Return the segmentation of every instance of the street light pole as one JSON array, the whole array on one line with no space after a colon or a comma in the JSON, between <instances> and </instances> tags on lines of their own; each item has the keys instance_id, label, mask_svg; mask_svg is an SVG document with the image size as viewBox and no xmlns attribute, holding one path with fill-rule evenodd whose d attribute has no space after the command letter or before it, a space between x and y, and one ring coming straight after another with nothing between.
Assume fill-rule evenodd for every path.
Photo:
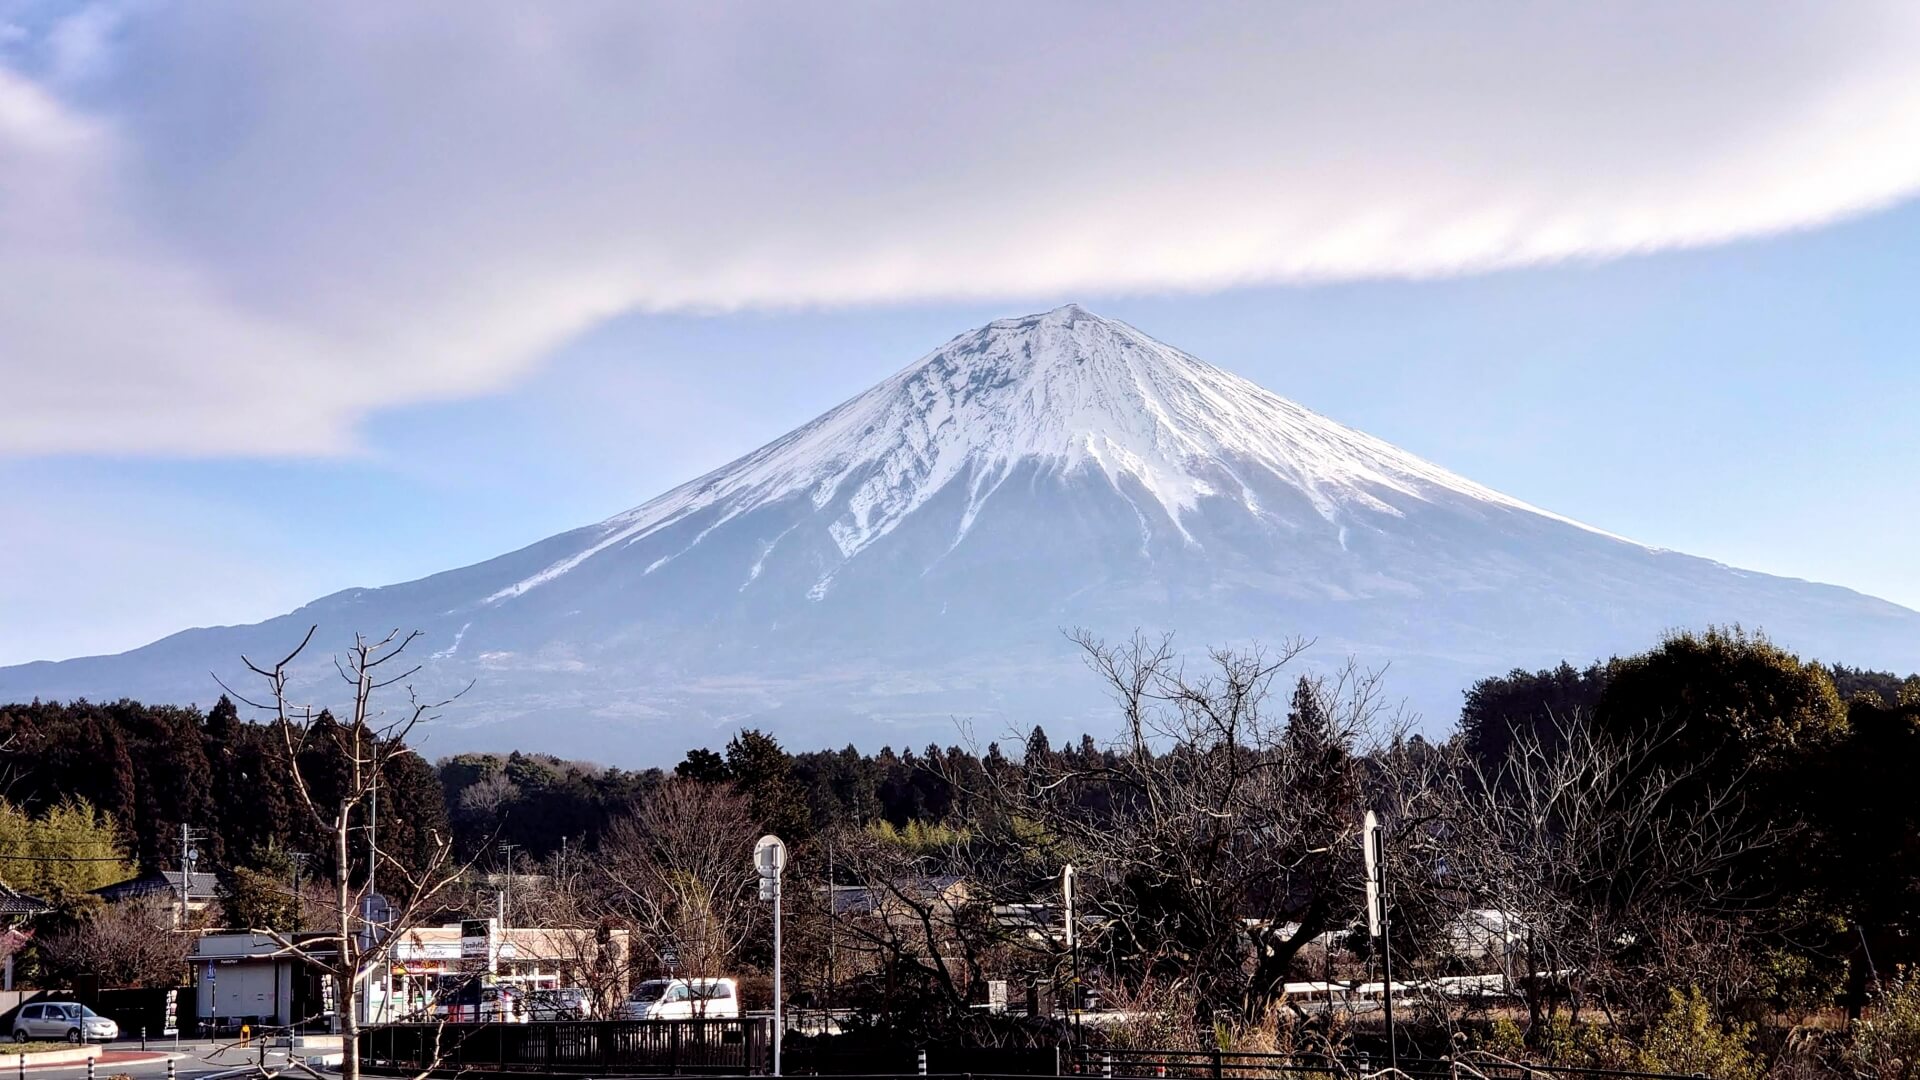
<instances>
[{"instance_id":1,"label":"street light pole","mask_svg":"<svg viewBox=\"0 0 1920 1080\"><path fill-rule=\"evenodd\" d=\"M754 864L759 874L761 899L771 901L773 906L773 947L774 951L773 1000L772 1075L782 1076L782 1048L784 1025L782 977L782 925L781 878L787 855L786 845L776 835L763 835L755 845Z\"/></svg>"},{"instance_id":2,"label":"street light pole","mask_svg":"<svg viewBox=\"0 0 1920 1080\"><path fill-rule=\"evenodd\" d=\"M776 873L773 882L773 935L774 957L773 984L774 1027L773 1046L773 1075L782 1076L783 1009L782 970L782 904L780 876Z\"/></svg>"}]
</instances>

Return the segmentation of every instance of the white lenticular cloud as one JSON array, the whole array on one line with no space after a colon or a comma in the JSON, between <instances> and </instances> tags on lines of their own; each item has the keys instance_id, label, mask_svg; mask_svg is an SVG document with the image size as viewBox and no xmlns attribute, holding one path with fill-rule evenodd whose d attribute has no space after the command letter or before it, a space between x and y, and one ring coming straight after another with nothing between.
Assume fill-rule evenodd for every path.
<instances>
[{"instance_id":1,"label":"white lenticular cloud","mask_svg":"<svg viewBox=\"0 0 1920 1080\"><path fill-rule=\"evenodd\" d=\"M279 5L207 3L91 6L0 40L0 403L0 453L326 454L351 450L355 423L375 408L498 390L568 338L619 312L1030 296L1446 274L1695 246L1821 224L1906 198L1920 182L1920 8L1890 4L1324 5L1005 4L925 5Z\"/></svg>"}]
</instances>

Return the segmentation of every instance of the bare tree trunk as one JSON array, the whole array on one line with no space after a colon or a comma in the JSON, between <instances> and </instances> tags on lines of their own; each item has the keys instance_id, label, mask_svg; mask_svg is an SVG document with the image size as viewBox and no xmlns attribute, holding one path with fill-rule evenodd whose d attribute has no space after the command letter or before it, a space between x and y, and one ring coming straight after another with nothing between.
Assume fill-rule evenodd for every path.
<instances>
[{"instance_id":1,"label":"bare tree trunk","mask_svg":"<svg viewBox=\"0 0 1920 1080\"><path fill-rule=\"evenodd\" d=\"M361 983L347 963L355 929L352 923L356 914L349 889L347 869L350 863L348 806L343 804L337 817L335 835L337 876L336 895L337 932L341 949L337 1006L339 1010L343 1054L341 1069L342 1080L359 1080L359 1030L358 1007Z\"/></svg>"}]
</instances>

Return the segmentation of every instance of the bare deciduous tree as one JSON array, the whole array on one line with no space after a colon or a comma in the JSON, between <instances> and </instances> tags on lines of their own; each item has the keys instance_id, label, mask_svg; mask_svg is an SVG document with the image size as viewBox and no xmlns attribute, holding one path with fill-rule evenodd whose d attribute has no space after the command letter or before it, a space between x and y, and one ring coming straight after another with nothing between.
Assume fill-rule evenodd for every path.
<instances>
[{"instance_id":1,"label":"bare deciduous tree","mask_svg":"<svg viewBox=\"0 0 1920 1080\"><path fill-rule=\"evenodd\" d=\"M993 845L953 831L937 846L916 846L874 830L846 830L833 838L835 873L844 880L821 895L817 920L811 920L811 938L829 932L836 979L855 988L850 998L881 1021L918 1030L962 1034L971 1042L991 1044L1007 1033L985 1022L972 1006L985 999L988 979L1024 970L1057 979L1065 972L1055 925L1028 926L996 917L995 896L1020 875L997 863Z\"/></svg>"},{"instance_id":2,"label":"bare deciduous tree","mask_svg":"<svg viewBox=\"0 0 1920 1080\"><path fill-rule=\"evenodd\" d=\"M265 683L265 694L249 697L224 686L233 697L266 714L283 737L290 783L300 805L329 841L333 892L324 935L314 939L268 928L254 928L288 954L326 973L339 991L338 1021L343 1043L342 1080L359 1080L360 1006L369 976L387 959L383 942L417 927L438 906L435 902L467 869L454 861L450 837L432 835L426 857L408 865L381 853L375 867L356 866L354 837L368 828L383 766L409 751L405 740L448 701L423 701L406 687L406 705L389 716L375 702L381 692L407 681L420 667L405 667L401 657L418 635L393 632L375 641L360 637L335 662L336 671L351 687L351 723L340 724L315 706L294 701L289 694L290 668L311 642L317 628L311 628L297 647L269 668L242 657L247 669ZM386 918L381 926L370 922L368 904L379 884L385 884Z\"/></svg>"},{"instance_id":3,"label":"bare deciduous tree","mask_svg":"<svg viewBox=\"0 0 1920 1080\"><path fill-rule=\"evenodd\" d=\"M758 833L745 799L725 786L678 779L660 785L637 801L631 814L614 822L600 844L600 861L609 895L641 932L656 961L666 961L661 953L672 952L676 970L695 978L727 975L743 942L761 919L761 904L751 856Z\"/></svg>"},{"instance_id":4,"label":"bare deciduous tree","mask_svg":"<svg viewBox=\"0 0 1920 1080\"><path fill-rule=\"evenodd\" d=\"M1550 741L1530 732L1519 733L1504 764L1495 773L1472 767L1459 772L1459 811L1449 826L1446 858L1452 876L1481 904L1507 913L1520 931L1525 973L1543 976L1523 979L1534 1018L1564 996L1577 1013L1587 993L1604 1009L1639 1002L1657 1009L1668 986L1720 986L1741 975L1736 939L1755 911L1736 883L1735 869L1743 857L1778 838L1754 832L1741 808L1736 786L1704 791L1695 778L1654 767L1660 747L1654 736L1622 737L1603 734L1577 715L1563 719Z\"/></svg>"},{"instance_id":5,"label":"bare deciduous tree","mask_svg":"<svg viewBox=\"0 0 1920 1080\"><path fill-rule=\"evenodd\" d=\"M541 912L542 923L548 929L538 954L559 965L562 985L583 988L591 997L595 1017L610 1017L625 998L633 935L622 907L614 901L606 875L583 872L584 859L577 856L565 861L557 852L546 864L544 873L536 877L524 907Z\"/></svg>"},{"instance_id":6,"label":"bare deciduous tree","mask_svg":"<svg viewBox=\"0 0 1920 1080\"><path fill-rule=\"evenodd\" d=\"M91 975L102 987L165 986L178 984L193 946L194 934L176 930L174 906L167 900L153 897L114 904L96 905L82 911L73 925L46 934L37 943L45 974L57 980L70 980Z\"/></svg>"},{"instance_id":7,"label":"bare deciduous tree","mask_svg":"<svg viewBox=\"0 0 1920 1080\"><path fill-rule=\"evenodd\" d=\"M1074 637L1121 707L1121 735L1097 761L1072 752L1028 762L989 799L1004 827L1037 829L1036 842L1052 846L1051 858L1080 866L1080 912L1109 925L1114 953L1128 958L1136 974L1189 997L1200 1017L1258 1018L1275 1006L1298 951L1327 931L1349 925L1359 910L1359 831L1371 781L1359 751L1381 728L1377 680L1351 667L1333 678L1299 680L1287 708L1274 708L1272 682L1306 646L1294 641L1274 652L1214 650L1203 668L1190 671L1167 638L1110 645L1080 631Z\"/></svg>"}]
</instances>

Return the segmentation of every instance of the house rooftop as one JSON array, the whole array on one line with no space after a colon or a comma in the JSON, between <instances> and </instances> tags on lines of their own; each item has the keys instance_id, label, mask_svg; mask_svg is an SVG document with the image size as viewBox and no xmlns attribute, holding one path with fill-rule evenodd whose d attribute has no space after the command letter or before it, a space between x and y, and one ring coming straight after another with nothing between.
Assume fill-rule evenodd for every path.
<instances>
[{"instance_id":1,"label":"house rooftop","mask_svg":"<svg viewBox=\"0 0 1920 1080\"><path fill-rule=\"evenodd\" d=\"M3 883L0 883L0 916L11 915L35 915L49 910L53 907L45 900L22 893Z\"/></svg>"},{"instance_id":2,"label":"house rooftop","mask_svg":"<svg viewBox=\"0 0 1920 1080\"><path fill-rule=\"evenodd\" d=\"M836 915L873 914L883 909L892 897L921 902L952 898L948 895L963 884L964 878L959 875L948 874L922 876L900 879L881 885L841 885L821 886L819 890L828 894L831 912Z\"/></svg>"},{"instance_id":3,"label":"house rooftop","mask_svg":"<svg viewBox=\"0 0 1920 1080\"><path fill-rule=\"evenodd\" d=\"M164 873L154 872L96 889L91 892L111 904L154 896L164 896L175 902L179 902L182 874L178 871ZM187 903L210 902L217 896L218 879L214 874L207 872L187 872Z\"/></svg>"}]
</instances>

